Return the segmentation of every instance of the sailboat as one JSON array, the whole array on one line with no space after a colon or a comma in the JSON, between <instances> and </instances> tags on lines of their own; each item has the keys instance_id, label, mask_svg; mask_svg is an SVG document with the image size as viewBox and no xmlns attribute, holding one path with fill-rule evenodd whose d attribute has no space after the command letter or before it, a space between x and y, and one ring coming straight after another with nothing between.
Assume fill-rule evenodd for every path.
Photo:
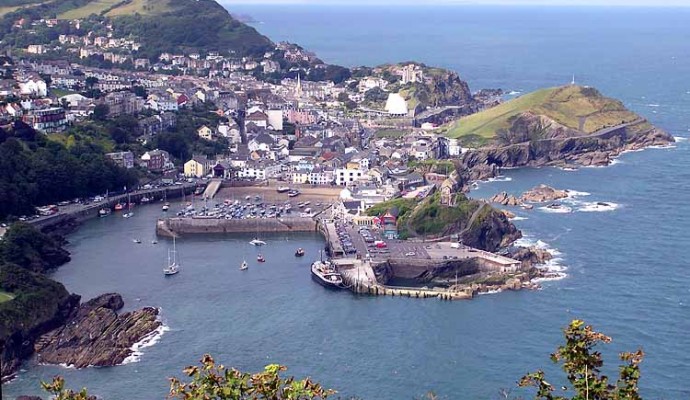
<instances>
[{"instance_id":1,"label":"sailboat","mask_svg":"<svg viewBox=\"0 0 690 400\"><path fill-rule=\"evenodd\" d=\"M168 249L168 266L165 268L163 270L165 276L170 276L179 273L179 267L181 267L177 264L176 255L176 244L174 236L173 238L173 248L172 252ZM172 260L171 257L171 252L172 254Z\"/></svg>"},{"instance_id":2,"label":"sailboat","mask_svg":"<svg viewBox=\"0 0 690 400\"><path fill-rule=\"evenodd\" d=\"M259 246L266 245L266 242L258 238L259 234L258 219L256 221L256 235L254 239L249 242L251 244L255 246Z\"/></svg>"},{"instance_id":3,"label":"sailboat","mask_svg":"<svg viewBox=\"0 0 690 400\"><path fill-rule=\"evenodd\" d=\"M128 196L128 212L123 214L124 219L125 218L129 218L135 215L134 214L132 211L132 208L131 197L129 193Z\"/></svg>"}]
</instances>

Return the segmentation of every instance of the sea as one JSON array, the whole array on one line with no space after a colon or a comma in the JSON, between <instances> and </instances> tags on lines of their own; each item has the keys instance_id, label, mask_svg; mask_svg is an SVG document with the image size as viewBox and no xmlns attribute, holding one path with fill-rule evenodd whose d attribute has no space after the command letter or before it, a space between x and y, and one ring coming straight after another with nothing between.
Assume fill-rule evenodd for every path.
<instances>
[{"instance_id":1,"label":"sea","mask_svg":"<svg viewBox=\"0 0 690 400\"><path fill-rule=\"evenodd\" d=\"M642 348L646 355L642 367L641 394L648 399L690 399L690 262L688 230L690 226L690 47L690 9L679 8L462 6L391 6L255 5L231 6L231 12L251 15L257 22L252 25L275 41L291 41L317 53L325 62L354 66L413 60L454 70L474 89L503 88L511 97L542 87L566 84L573 79L617 99L678 139L673 146L625 154L609 167L569 171L552 168L507 170L493 182L481 183L471 196L484 199L503 190L516 195L541 183L572 191L568 213L516 209L516 225L525 233L521 243L542 246L556 256L548 267L561 273L560 278L542 282L542 290L498 293L458 302L387 297L356 297L350 293L328 291L309 280L309 265L325 243L313 234L265 235L268 245L260 250L250 246L246 236L213 236L184 238L176 243L183 267L181 274L167 280L161 273L170 243L164 240L153 245L155 220L163 215L159 204L138 207L132 219L115 216L89 221L68 238L73 260L52 276L86 299L113 290L123 295L127 309L160 306L164 331L123 366L77 370L27 361L17 379L3 387L3 399L40 392L39 382L60 373L74 389L85 386L104 399L164 399L170 376L182 377L182 369L209 353L226 365L257 372L268 363L288 365L288 374L311 378L337 390L341 398L384 399L414 399L433 391L441 399L488 399L528 397L532 392L516 389L516 382L527 372L544 368L548 379L560 386L563 374L548 358L563 341L561 329L577 317L614 338L612 343L601 348L606 361L604 372L615 378L618 352ZM262 266L254 261L258 251L263 251L268 261ZM292 256L298 246L306 249L304 260ZM238 270L243 258L251 265L247 271Z\"/></svg>"}]
</instances>

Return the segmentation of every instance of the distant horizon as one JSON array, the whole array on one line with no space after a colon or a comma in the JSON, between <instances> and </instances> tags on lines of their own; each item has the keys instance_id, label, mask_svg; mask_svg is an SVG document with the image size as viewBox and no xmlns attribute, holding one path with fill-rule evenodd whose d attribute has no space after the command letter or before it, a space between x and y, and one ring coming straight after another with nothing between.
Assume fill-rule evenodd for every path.
<instances>
[{"instance_id":1,"label":"distant horizon","mask_svg":"<svg viewBox=\"0 0 690 400\"><path fill-rule=\"evenodd\" d=\"M690 0L662 0L658 1L648 0L428 0L424 5L414 0L375 0L369 1L363 0L238 0L216 0L223 5L241 5L245 6L258 5L330 6L401 6L417 6L421 7L430 6L529 6L556 7L600 7L604 8L623 7L633 8L637 7L652 8L682 8L690 7Z\"/></svg>"}]
</instances>

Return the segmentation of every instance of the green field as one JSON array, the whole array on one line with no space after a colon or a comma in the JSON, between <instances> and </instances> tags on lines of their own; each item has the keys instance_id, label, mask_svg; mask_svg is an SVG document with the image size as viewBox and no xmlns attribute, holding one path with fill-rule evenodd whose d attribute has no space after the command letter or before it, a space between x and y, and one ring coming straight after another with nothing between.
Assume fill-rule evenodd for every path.
<instances>
[{"instance_id":1,"label":"green field","mask_svg":"<svg viewBox=\"0 0 690 400\"><path fill-rule=\"evenodd\" d=\"M0 303L2 303L14 299L14 295L13 297L11 294L1 291L0 292Z\"/></svg>"},{"instance_id":2,"label":"green field","mask_svg":"<svg viewBox=\"0 0 690 400\"><path fill-rule=\"evenodd\" d=\"M170 4L172 0L132 0L130 3L117 7L106 13L106 16L111 17L125 15L132 15L136 13L144 15L153 15L163 13L171 10Z\"/></svg>"},{"instance_id":3,"label":"green field","mask_svg":"<svg viewBox=\"0 0 690 400\"><path fill-rule=\"evenodd\" d=\"M74 9L70 10L59 15L58 16L59 19L76 19L85 18L93 14L99 14L104 11L112 7L117 4L122 2L122 0L96 0L81 7Z\"/></svg>"},{"instance_id":4,"label":"green field","mask_svg":"<svg viewBox=\"0 0 690 400\"><path fill-rule=\"evenodd\" d=\"M637 115L627 110L620 101L604 97L594 89L578 86L561 87L544 89L527 94L476 114L465 117L439 128L439 132L453 138L472 137L480 141L487 141L496 137L496 133L500 130L510 128L511 118L525 112L531 112L535 114L545 116L569 128L581 131L585 134L593 133L604 128L639 119Z\"/></svg>"},{"instance_id":5,"label":"green field","mask_svg":"<svg viewBox=\"0 0 690 400\"><path fill-rule=\"evenodd\" d=\"M62 89L51 89L50 91L52 95L53 95L59 98L64 96L72 94L76 94L78 92Z\"/></svg>"},{"instance_id":6,"label":"green field","mask_svg":"<svg viewBox=\"0 0 690 400\"><path fill-rule=\"evenodd\" d=\"M375 135L378 138L399 138L405 136L406 133L409 133L409 131L400 130L394 129L381 129L376 132Z\"/></svg>"}]
</instances>

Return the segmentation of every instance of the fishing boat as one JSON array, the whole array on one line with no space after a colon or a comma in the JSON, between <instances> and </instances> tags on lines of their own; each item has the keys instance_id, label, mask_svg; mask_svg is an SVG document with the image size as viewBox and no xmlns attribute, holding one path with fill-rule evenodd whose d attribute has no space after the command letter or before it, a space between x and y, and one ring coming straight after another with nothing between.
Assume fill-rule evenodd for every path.
<instances>
[{"instance_id":1,"label":"fishing boat","mask_svg":"<svg viewBox=\"0 0 690 400\"><path fill-rule=\"evenodd\" d=\"M140 239L133 239L133 242L136 244L140 244L142 243Z\"/></svg>"},{"instance_id":2,"label":"fishing boat","mask_svg":"<svg viewBox=\"0 0 690 400\"><path fill-rule=\"evenodd\" d=\"M162 211L168 211L170 207L170 204L166 202L162 207Z\"/></svg>"},{"instance_id":3,"label":"fishing boat","mask_svg":"<svg viewBox=\"0 0 690 400\"><path fill-rule=\"evenodd\" d=\"M145 196L141 198L140 202L143 204L149 203L152 199L146 196Z\"/></svg>"},{"instance_id":4,"label":"fishing boat","mask_svg":"<svg viewBox=\"0 0 690 400\"><path fill-rule=\"evenodd\" d=\"M255 238L249 242L251 244L255 246L259 246L266 245L266 242L259 239L257 238Z\"/></svg>"},{"instance_id":5,"label":"fishing boat","mask_svg":"<svg viewBox=\"0 0 690 400\"><path fill-rule=\"evenodd\" d=\"M174 236L173 238L173 247L172 251L168 250L168 265L163 270L164 276L170 276L179 273L180 267L177 262L176 251L176 244ZM171 256L172 253L172 258Z\"/></svg>"},{"instance_id":6,"label":"fishing boat","mask_svg":"<svg viewBox=\"0 0 690 400\"><path fill-rule=\"evenodd\" d=\"M114 209L116 211L120 211L124 209L124 205L122 203L118 202L119 203L115 204Z\"/></svg>"},{"instance_id":7,"label":"fishing boat","mask_svg":"<svg viewBox=\"0 0 690 400\"><path fill-rule=\"evenodd\" d=\"M289 187L285 186L281 186L276 189L278 193L285 193L289 191L290 189Z\"/></svg>"},{"instance_id":8,"label":"fishing boat","mask_svg":"<svg viewBox=\"0 0 690 400\"><path fill-rule=\"evenodd\" d=\"M296 258L297 257L301 257L305 255L305 252L303 248L298 248L295 253Z\"/></svg>"},{"instance_id":9,"label":"fishing boat","mask_svg":"<svg viewBox=\"0 0 690 400\"><path fill-rule=\"evenodd\" d=\"M311 275L313 280L323 286L330 289L340 289L344 287L341 274L336 271L332 264L328 261L319 261L312 262L311 269Z\"/></svg>"},{"instance_id":10,"label":"fishing boat","mask_svg":"<svg viewBox=\"0 0 690 400\"><path fill-rule=\"evenodd\" d=\"M248 265L245 259L240 266L240 270L246 270L248 269Z\"/></svg>"},{"instance_id":11,"label":"fishing boat","mask_svg":"<svg viewBox=\"0 0 690 400\"><path fill-rule=\"evenodd\" d=\"M257 257L257 261L261 263L265 262L266 261L263 255L259 254Z\"/></svg>"},{"instance_id":12,"label":"fishing boat","mask_svg":"<svg viewBox=\"0 0 690 400\"><path fill-rule=\"evenodd\" d=\"M99 209L99 216L101 217L105 217L109 215L110 215L111 211L109 208L104 208L106 207Z\"/></svg>"}]
</instances>

